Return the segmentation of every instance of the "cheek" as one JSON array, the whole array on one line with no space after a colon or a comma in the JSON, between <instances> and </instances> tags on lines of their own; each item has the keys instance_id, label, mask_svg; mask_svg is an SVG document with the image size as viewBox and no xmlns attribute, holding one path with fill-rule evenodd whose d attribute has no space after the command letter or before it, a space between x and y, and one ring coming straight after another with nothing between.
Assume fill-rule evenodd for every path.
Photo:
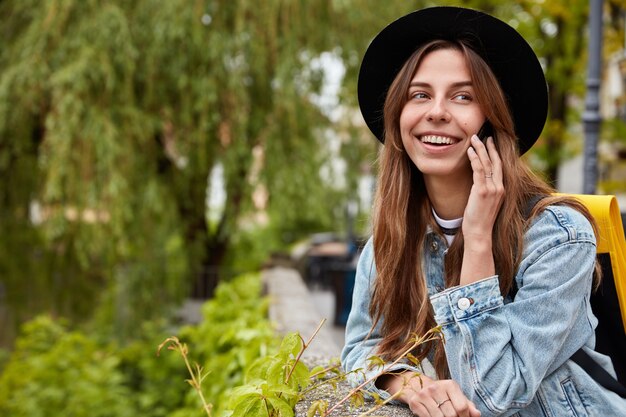
<instances>
[{"instance_id":1,"label":"cheek","mask_svg":"<svg viewBox=\"0 0 626 417\"><path fill-rule=\"evenodd\" d=\"M402 130L400 132L402 145L405 150L405 151L410 153L411 150L413 145L411 140L408 134L406 134L404 130L400 129Z\"/></svg>"},{"instance_id":2,"label":"cheek","mask_svg":"<svg viewBox=\"0 0 626 417\"><path fill-rule=\"evenodd\" d=\"M479 130L482 125L484 121L484 117L479 114L474 114L465 118L461 124L464 131L469 134L475 134Z\"/></svg>"},{"instance_id":3,"label":"cheek","mask_svg":"<svg viewBox=\"0 0 626 417\"><path fill-rule=\"evenodd\" d=\"M412 124L416 123L419 118L419 111L415 107L410 105L410 103L404 104L404 106L400 114L399 121L400 127L404 126L406 128L411 128Z\"/></svg>"},{"instance_id":4,"label":"cheek","mask_svg":"<svg viewBox=\"0 0 626 417\"><path fill-rule=\"evenodd\" d=\"M399 123L401 131L405 129L406 129L410 119L408 111L403 110L400 115L399 119Z\"/></svg>"}]
</instances>

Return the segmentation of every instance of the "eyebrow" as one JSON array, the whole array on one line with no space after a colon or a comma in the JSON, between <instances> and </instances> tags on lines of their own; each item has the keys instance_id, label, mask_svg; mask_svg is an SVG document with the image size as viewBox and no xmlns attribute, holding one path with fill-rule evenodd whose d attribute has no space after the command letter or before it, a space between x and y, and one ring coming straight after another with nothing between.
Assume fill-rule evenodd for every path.
<instances>
[{"instance_id":1,"label":"eyebrow","mask_svg":"<svg viewBox=\"0 0 626 417\"><path fill-rule=\"evenodd\" d=\"M472 81L467 80L469 81L460 81L452 83L451 87L454 88L469 86L473 85ZM414 81L410 83L409 87L430 87L432 86L428 83L416 81Z\"/></svg>"}]
</instances>

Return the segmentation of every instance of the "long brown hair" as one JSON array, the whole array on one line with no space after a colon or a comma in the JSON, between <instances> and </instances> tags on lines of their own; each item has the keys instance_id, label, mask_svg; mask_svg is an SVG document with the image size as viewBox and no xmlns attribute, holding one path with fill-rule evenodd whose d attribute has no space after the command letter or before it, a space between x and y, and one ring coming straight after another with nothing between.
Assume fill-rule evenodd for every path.
<instances>
[{"instance_id":1,"label":"long brown hair","mask_svg":"<svg viewBox=\"0 0 626 417\"><path fill-rule=\"evenodd\" d=\"M497 140L495 144L503 163L503 185L507 193L493 228L493 250L496 272L499 276L501 293L506 295L511 288L516 270L521 260L524 231L528 221L525 214L527 204L534 195L549 195L555 191L540 179L520 160L512 117L502 90L495 76L485 61L473 50L461 41L454 42L439 40L425 44L409 58L389 88L384 108L385 144L381 153L373 220L373 240L377 274L370 309L375 326L381 321L382 340L378 347L378 354L388 360L396 359L405 348L411 334L423 335L436 325L434 318L422 269L422 256L427 228L438 230L431 214L431 206L422 176L404 150L399 129L400 114L408 99L409 84L423 59L430 52L441 49L455 49L463 54L469 69L477 101L493 127ZM445 277L446 287L458 285L463 253L463 238L460 232L448 250L445 263ZM440 379L448 377L448 369L443 345L432 342L418 347L413 354L422 360L432 348L435 352L435 368ZM547 197L537 203L533 215L549 204L566 204L579 210L593 222L592 217L581 203L564 197Z\"/></svg>"}]
</instances>

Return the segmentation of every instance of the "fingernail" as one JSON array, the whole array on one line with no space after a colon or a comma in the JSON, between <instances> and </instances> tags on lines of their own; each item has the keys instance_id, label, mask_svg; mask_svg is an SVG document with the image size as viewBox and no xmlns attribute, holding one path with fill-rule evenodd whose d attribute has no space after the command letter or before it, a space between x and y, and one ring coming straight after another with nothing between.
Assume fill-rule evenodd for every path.
<instances>
[{"instance_id":1,"label":"fingernail","mask_svg":"<svg viewBox=\"0 0 626 417\"><path fill-rule=\"evenodd\" d=\"M479 140L478 136L474 134L475 135L472 135L471 139L474 141L479 141Z\"/></svg>"}]
</instances>

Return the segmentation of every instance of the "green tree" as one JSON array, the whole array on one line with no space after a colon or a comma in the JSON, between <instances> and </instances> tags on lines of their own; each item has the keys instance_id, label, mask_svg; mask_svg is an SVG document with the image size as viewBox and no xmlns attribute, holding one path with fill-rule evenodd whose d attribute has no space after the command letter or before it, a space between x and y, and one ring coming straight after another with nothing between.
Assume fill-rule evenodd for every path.
<instances>
[{"instance_id":1,"label":"green tree","mask_svg":"<svg viewBox=\"0 0 626 417\"><path fill-rule=\"evenodd\" d=\"M286 229L293 228L290 239L319 228L332 228L338 218L331 207L342 204L342 194L320 179L319 170L327 159L327 118L310 99L322 86L323 70L310 65L322 51L331 50L332 28L339 22L329 0L302 2L279 0L256 2L242 0L186 1L9 0L0 4L0 173L6 180L0 185L1 207L0 269L5 290L18 320L42 308L71 317L87 317L103 291L106 306L99 316L118 324L117 331L131 332L133 319L161 314L164 306L180 297L195 282L223 263L232 241L255 224L252 192L270 189L265 209L272 219L282 215ZM226 201L215 217L207 216L208 178L216 167L222 167Z\"/></svg>"}]
</instances>

